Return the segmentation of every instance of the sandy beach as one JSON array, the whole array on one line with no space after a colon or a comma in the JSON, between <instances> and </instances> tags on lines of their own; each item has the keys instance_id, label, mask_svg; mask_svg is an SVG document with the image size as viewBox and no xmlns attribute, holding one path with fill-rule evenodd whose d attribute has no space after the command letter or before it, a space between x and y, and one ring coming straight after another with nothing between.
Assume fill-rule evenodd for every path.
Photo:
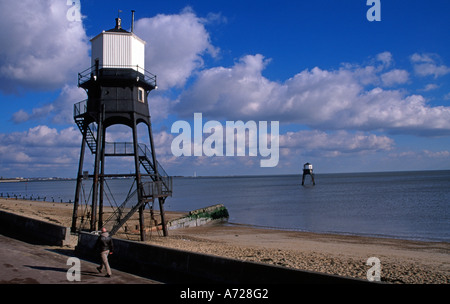
<instances>
[{"instance_id":1,"label":"sandy beach","mask_svg":"<svg viewBox=\"0 0 450 304\"><path fill-rule=\"evenodd\" d=\"M174 248L244 260L265 263L294 268L363 279L367 279L367 272L371 266L366 265L366 261L371 257L379 258L381 265L381 281L389 283L422 284L450 284L450 243L438 242L424 242L393 239L311 233L294 231L285 231L259 228L236 224L214 224L200 227L173 230L169 230L169 237L162 237L160 232L148 229L148 243ZM26 201L0 198L0 209L26 216L70 227L71 225L73 205L68 203L55 203L35 201ZM121 233L115 236L130 239L136 239L137 235L130 229L127 234ZM166 216L168 220L182 216L185 212L167 212ZM134 223L130 222L128 227L133 227ZM150 222L148 214L147 224Z\"/></svg>"}]
</instances>

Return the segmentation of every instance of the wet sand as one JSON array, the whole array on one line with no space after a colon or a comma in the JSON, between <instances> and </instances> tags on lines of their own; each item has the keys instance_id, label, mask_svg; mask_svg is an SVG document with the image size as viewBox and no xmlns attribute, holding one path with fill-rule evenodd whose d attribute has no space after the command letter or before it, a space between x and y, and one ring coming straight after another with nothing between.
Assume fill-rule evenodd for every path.
<instances>
[{"instance_id":1,"label":"wet sand","mask_svg":"<svg viewBox=\"0 0 450 304\"><path fill-rule=\"evenodd\" d=\"M214 224L200 227L173 230L169 230L169 237L161 237L162 233L151 229L147 229L148 243L195 252L204 253L255 262L265 263L294 268L363 279L367 279L367 273L371 266L366 265L367 259L374 256L380 260L381 268L381 278L382 282L395 283L422 284L426 283L437 284L450 284L450 243L440 242L425 242L394 239L325 234L255 228L250 226L233 224ZM72 204L14 200L8 200L0 198L0 209L70 227L72 218ZM137 234L130 229L127 234L119 234L116 236L130 239L137 239ZM166 219L176 218L186 213L180 212L167 212ZM129 226L134 227L134 223L130 222Z\"/></svg>"}]
</instances>

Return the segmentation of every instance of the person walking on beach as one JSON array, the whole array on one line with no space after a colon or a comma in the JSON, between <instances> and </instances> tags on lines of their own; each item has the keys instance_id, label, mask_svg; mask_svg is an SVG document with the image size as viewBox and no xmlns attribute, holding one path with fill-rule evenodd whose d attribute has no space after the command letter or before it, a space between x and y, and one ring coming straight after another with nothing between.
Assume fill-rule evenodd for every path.
<instances>
[{"instance_id":1,"label":"person walking on beach","mask_svg":"<svg viewBox=\"0 0 450 304\"><path fill-rule=\"evenodd\" d=\"M101 262L100 266L97 267L97 269L101 274L103 267L104 265L105 267L107 272L106 277L111 277L112 274L111 271L108 260L108 255L113 253L114 248L113 246L113 242L111 237L105 228L101 228L101 233L98 239L96 244L96 248L100 253L101 258Z\"/></svg>"}]
</instances>

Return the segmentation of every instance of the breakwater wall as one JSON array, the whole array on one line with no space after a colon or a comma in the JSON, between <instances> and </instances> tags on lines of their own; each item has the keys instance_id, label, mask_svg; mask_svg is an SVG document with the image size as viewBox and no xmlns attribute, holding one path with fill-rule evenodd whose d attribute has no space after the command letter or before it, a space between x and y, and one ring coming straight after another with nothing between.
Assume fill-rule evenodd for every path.
<instances>
[{"instance_id":1,"label":"breakwater wall","mask_svg":"<svg viewBox=\"0 0 450 304\"><path fill-rule=\"evenodd\" d=\"M27 217L21 216L16 214L3 211L0 210L0 233L7 235L33 243L38 244L62 246L68 244L70 241L70 228Z\"/></svg>"},{"instance_id":2,"label":"breakwater wall","mask_svg":"<svg viewBox=\"0 0 450 304\"><path fill-rule=\"evenodd\" d=\"M64 199L63 198L54 196L47 196L39 194L24 194L18 193L0 192L0 198L12 199L21 200L40 201L53 202L58 202L62 203L67 201L62 200ZM69 198L68 203L72 203L72 202Z\"/></svg>"},{"instance_id":3,"label":"breakwater wall","mask_svg":"<svg viewBox=\"0 0 450 304\"><path fill-rule=\"evenodd\" d=\"M226 208L223 204L217 204L215 205L191 211L185 216L168 222L167 227L169 230L201 226L206 224L210 224L216 222L224 222L228 220L229 216L228 210Z\"/></svg>"},{"instance_id":4,"label":"breakwater wall","mask_svg":"<svg viewBox=\"0 0 450 304\"><path fill-rule=\"evenodd\" d=\"M251 284L288 284L311 283L369 283L366 281L312 272L259 263L250 262L174 249L137 242L113 238L114 246L114 252L110 257L110 264L113 268L143 276L155 278L167 283L212 283ZM90 233L80 232L76 252L79 256L99 261L99 257L94 248L98 235Z\"/></svg>"}]
</instances>

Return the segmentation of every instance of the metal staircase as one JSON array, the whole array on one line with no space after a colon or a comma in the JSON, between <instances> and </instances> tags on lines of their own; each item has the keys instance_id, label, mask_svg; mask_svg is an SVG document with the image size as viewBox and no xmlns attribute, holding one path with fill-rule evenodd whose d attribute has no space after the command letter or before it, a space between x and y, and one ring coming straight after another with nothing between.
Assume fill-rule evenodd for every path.
<instances>
[{"instance_id":1,"label":"metal staircase","mask_svg":"<svg viewBox=\"0 0 450 304\"><path fill-rule=\"evenodd\" d=\"M158 188L158 183L150 182L146 182L141 186L142 192L142 199L139 203L138 193L138 189L136 189L130 193L121 205L117 208L114 211L108 219L103 223L103 227L107 228L111 235L114 235L140 208L148 202L153 202L156 197L165 197L169 195L161 195L161 192Z\"/></svg>"},{"instance_id":2,"label":"metal staircase","mask_svg":"<svg viewBox=\"0 0 450 304\"><path fill-rule=\"evenodd\" d=\"M139 203L137 196L137 189L129 194L125 200L113 213L103 224L103 227L107 228L111 235L114 235L123 225L141 206L144 202ZM129 209L127 213L124 216L125 209Z\"/></svg>"},{"instance_id":3,"label":"metal staircase","mask_svg":"<svg viewBox=\"0 0 450 304\"><path fill-rule=\"evenodd\" d=\"M74 119L82 135L84 131L84 128L86 128L86 139L85 139L88 146L92 153L93 154L95 154L97 149L96 138L94 134L94 133L86 122L85 119L86 114L87 110L87 100L82 100L84 101L79 102L74 105Z\"/></svg>"},{"instance_id":4,"label":"metal staircase","mask_svg":"<svg viewBox=\"0 0 450 304\"><path fill-rule=\"evenodd\" d=\"M86 127L86 142L89 148L93 154L95 154L97 149L96 140L94 133L89 126L88 124ZM84 117L82 116L80 117L75 118L75 121L82 134L85 126L84 125Z\"/></svg>"},{"instance_id":5,"label":"metal staircase","mask_svg":"<svg viewBox=\"0 0 450 304\"><path fill-rule=\"evenodd\" d=\"M169 176L157 160L155 160L157 170L155 170L155 166L153 164L153 157L150 149L144 144L139 144L139 161L146 171L150 176L153 182L148 185L152 188L151 191L147 191L147 193L152 193L153 197L166 197L172 195L172 188L173 186L172 181L172 177Z\"/></svg>"}]
</instances>

